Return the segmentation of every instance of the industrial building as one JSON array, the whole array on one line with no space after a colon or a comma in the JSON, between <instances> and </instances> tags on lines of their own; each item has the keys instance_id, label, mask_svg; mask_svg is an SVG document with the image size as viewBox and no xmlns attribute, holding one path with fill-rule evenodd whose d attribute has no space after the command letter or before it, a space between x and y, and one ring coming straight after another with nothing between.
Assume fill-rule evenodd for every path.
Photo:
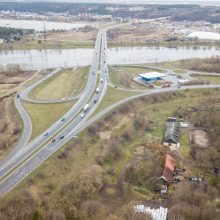
<instances>
[{"instance_id":1,"label":"industrial building","mask_svg":"<svg viewBox=\"0 0 220 220\"><path fill-rule=\"evenodd\" d=\"M162 80L162 76L163 77L166 75L158 72L147 72L149 73L144 73L137 75L143 80L149 82L155 82L159 80Z\"/></svg>"}]
</instances>

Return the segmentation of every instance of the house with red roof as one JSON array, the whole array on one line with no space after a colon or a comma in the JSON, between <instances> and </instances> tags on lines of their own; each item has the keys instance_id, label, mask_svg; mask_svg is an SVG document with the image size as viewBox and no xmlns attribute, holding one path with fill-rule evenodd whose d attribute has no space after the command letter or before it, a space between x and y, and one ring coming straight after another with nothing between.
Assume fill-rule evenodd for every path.
<instances>
[{"instance_id":1,"label":"house with red roof","mask_svg":"<svg viewBox=\"0 0 220 220\"><path fill-rule=\"evenodd\" d=\"M162 176L159 178L163 180L163 182L167 184L167 185L172 183L173 179L174 167L174 158L172 157L168 154L166 156L165 164Z\"/></svg>"}]
</instances>

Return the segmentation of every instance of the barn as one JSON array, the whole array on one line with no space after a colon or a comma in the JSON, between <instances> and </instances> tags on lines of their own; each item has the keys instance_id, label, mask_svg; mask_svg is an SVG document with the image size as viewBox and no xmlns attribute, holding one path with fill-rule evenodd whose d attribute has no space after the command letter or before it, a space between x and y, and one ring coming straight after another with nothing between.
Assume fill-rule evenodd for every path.
<instances>
[{"instance_id":1,"label":"barn","mask_svg":"<svg viewBox=\"0 0 220 220\"><path fill-rule=\"evenodd\" d=\"M166 128L163 139L163 145L168 146L172 145L175 146L179 147L180 131L180 127L178 122L174 121L168 121L166 124Z\"/></svg>"}]
</instances>

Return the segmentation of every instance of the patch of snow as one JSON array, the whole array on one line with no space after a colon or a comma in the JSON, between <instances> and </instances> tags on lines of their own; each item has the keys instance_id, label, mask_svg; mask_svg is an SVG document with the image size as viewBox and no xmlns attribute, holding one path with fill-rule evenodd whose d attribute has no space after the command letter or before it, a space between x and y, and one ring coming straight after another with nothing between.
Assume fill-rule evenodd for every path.
<instances>
[{"instance_id":1,"label":"patch of snow","mask_svg":"<svg viewBox=\"0 0 220 220\"><path fill-rule=\"evenodd\" d=\"M212 32L196 31L198 32L194 32L188 35L188 38L196 38L206 40L220 40L220 34Z\"/></svg>"}]
</instances>

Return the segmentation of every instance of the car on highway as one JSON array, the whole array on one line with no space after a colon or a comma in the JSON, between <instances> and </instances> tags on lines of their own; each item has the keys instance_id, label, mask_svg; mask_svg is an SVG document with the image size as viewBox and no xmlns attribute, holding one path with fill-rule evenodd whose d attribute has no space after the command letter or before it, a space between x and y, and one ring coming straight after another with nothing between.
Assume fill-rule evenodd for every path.
<instances>
[{"instance_id":1,"label":"car on highway","mask_svg":"<svg viewBox=\"0 0 220 220\"><path fill-rule=\"evenodd\" d=\"M102 77L100 80L101 84L103 81Z\"/></svg>"},{"instance_id":2,"label":"car on highway","mask_svg":"<svg viewBox=\"0 0 220 220\"><path fill-rule=\"evenodd\" d=\"M89 104L86 104L83 108L83 112L86 112L89 108L90 107Z\"/></svg>"},{"instance_id":3,"label":"car on highway","mask_svg":"<svg viewBox=\"0 0 220 220\"><path fill-rule=\"evenodd\" d=\"M49 134L50 133L45 133L44 136L48 136Z\"/></svg>"},{"instance_id":4,"label":"car on highway","mask_svg":"<svg viewBox=\"0 0 220 220\"><path fill-rule=\"evenodd\" d=\"M96 93L99 93L100 89L98 88L96 88Z\"/></svg>"},{"instance_id":5,"label":"car on highway","mask_svg":"<svg viewBox=\"0 0 220 220\"><path fill-rule=\"evenodd\" d=\"M83 118L84 118L85 114L83 113L81 113L80 117Z\"/></svg>"},{"instance_id":6,"label":"car on highway","mask_svg":"<svg viewBox=\"0 0 220 220\"><path fill-rule=\"evenodd\" d=\"M63 139L64 137L65 136L61 136L60 139Z\"/></svg>"},{"instance_id":7,"label":"car on highway","mask_svg":"<svg viewBox=\"0 0 220 220\"><path fill-rule=\"evenodd\" d=\"M55 137L53 140L52 138L52 142L55 142L56 141Z\"/></svg>"},{"instance_id":8,"label":"car on highway","mask_svg":"<svg viewBox=\"0 0 220 220\"><path fill-rule=\"evenodd\" d=\"M97 99L99 98L95 97L94 102L95 103L99 100Z\"/></svg>"},{"instance_id":9,"label":"car on highway","mask_svg":"<svg viewBox=\"0 0 220 220\"><path fill-rule=\"evenodd\" d=\"M61 121L65 121L65 118L62 118Z\"/></svg>"},{"instance_id":10,"label":"car on highway","mask_svg":"<svg viewBox=\"0 0 220 220\"><path fill-rule=\"evenodd\" d=\"M68 101L70 99L68 98L63 98L60 100L64 101Z\"/></svg>"},{"instance_id":11,"label":"car on highway","mask_svg":"<svg viewBox=\"0 0 220 220\"><path fill-rule=\"evenodd\" d=\"M20 94L17 94L17 98L20 98Z\"/></svg>"}]
</instances>

